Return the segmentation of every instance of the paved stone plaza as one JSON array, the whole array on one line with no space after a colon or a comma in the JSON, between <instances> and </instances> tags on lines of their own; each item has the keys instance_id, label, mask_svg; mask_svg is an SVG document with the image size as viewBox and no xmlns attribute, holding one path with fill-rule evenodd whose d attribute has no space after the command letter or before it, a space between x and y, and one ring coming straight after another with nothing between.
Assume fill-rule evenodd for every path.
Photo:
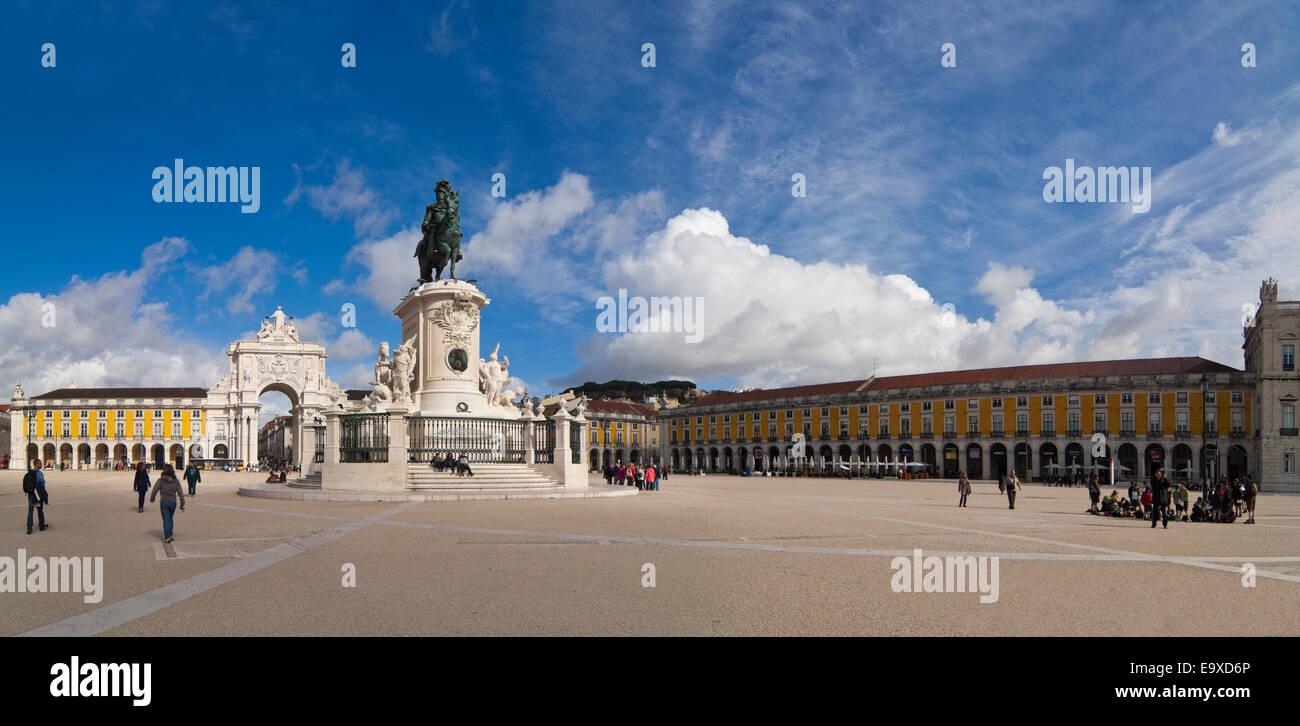
<instances>
[{"instance_id":1,"label":"paved stone plaza","mask_svg":"<svg viewBox=\"0 0 1300 726\"><path fill-rule=\"evenodd\" d=\"M1294 635L1300 627L1300 496L1262 494L1257 525L1174 524L1153 532L1145 522L1088 516L1086 490L1027 485L1012 512L992 482L977 482L968 509L957 509L953 483L672 476L663 491L609 499L452 502L337 503L254 499L235 495L236 487L260 481L263 475L205 472L199 499L177 517L176 542L164 547L157 504L137 514L129 472L50 472L50 530L27 536L19 472L0 472L0 556L104 556L103 602L87 605L80 594L0 593L0 634L240 635L1150 635L1153 612L1168 612L1166 633L1182 635ZM928 555L999 556L999 600L981 605L978 593L894 593L891 560L916 548ZM1243 587L1240 568L1247 561L1257 567L1257 587ZM356 588L342 586L344 564L356 565ZM655 588L642 587L644 564L654 565Z\"/></svg>"}]
</instances>

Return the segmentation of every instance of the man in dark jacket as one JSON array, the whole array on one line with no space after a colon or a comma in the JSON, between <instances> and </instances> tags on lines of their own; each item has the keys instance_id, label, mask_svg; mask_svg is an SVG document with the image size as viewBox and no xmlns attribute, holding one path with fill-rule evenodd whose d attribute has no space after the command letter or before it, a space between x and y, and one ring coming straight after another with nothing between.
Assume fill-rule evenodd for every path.
<instances>
[{"instance_id":1,"label":"man in dark jacket","mask_svg":"<svg viewBox=\"0 0 1300 726\"><path fill-rule=\"evenodd\" d=\"M197 497L196 490L197 483L201 481L201 476L197 467L192 463L187 465L184 473L184 477L188 485L188 489L190 497Z\"/></svg>"},{"instance_id":2,"label":"man in dark jacket","mask_svg":"<svg viewBox=\"0 0 1300 726\"><path fill-rule=\"evenodd\" d=\"M132 489L138 493L138 512L143 512L145 498L152 484L146 470L146 464L143 462L137 462L135 475Z\"/></svg>"},{"instance_id":3,"label":"man in dark jacket","mask_svg":"<svg viewBox=\"0 0 1300 726\"><path fill-rule=\"evenodd\" d=\"M1164 476L1162 469L1157 469L1153 476L1150 487L1152 501L1151 528L1156 528L1157 514L1163 523L1163 527L1167 529L1169 495L1170 491L1169 482Z\"/></svg>"},{"instance_id":4,"label":"man in dark jacket","mask_svg":"<svg viewBox=\"0 0 1300 726\"><path fill-rule=\"evenodd\" d=\"M33 534L33 510L34 508L39 519L39 530L43 531L48 528L42 508L49 503L48 496L41 466L42 462L38 459L33 461L33 469L26 473L24 479L24 489L27 494L28 511L27 516L27 534Z\"/></svg>"}]
</instances>

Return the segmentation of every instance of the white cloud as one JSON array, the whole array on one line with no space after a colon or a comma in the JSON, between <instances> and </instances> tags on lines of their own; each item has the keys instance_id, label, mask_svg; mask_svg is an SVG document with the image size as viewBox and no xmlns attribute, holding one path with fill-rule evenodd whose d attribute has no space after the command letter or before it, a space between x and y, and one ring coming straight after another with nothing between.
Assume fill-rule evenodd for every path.
<instances>
[{"instance_id":1,"label":"white cloud","mask_svg":"<svg viewBox=\"0 0 1300 726\"><path fill-rule=\"evenodd\" d=\"M1227 123L1223 122L1219 122L1213 131L1212 138L1215 144L1223 146L1234 146L1241 142L1241 135L1233 132Z\"/></svg>"},{"instance_id":2,"label":"white cloud","mask_svg":"<svg viewBox=\"0 0 1300 726\"><path fill-rule=\"evenodd\" d=\"M218 351L191 342L193 338L174 328L167 303L153 301L167 298L170 288L160 288L159 283L188 250L188 242L179 238L166 238L145 248L139 269L107 274L89 281L74 276L60 292L47 295L31 292L17 293L0 305L0 338L6 342L0 357L0 379L11 384L20 379L28 396L74 384L80 387L115 386L196 386L211 383L226 373L226 363ZM49 304L55 315L52 328L41 325Z\"/></svg>"},{"instance_id":3,"label":"white cloud","mask_svg":"<svg viewBox=\"0 0 1300 726\"><path fill-rule=\"evenodd\" d=\"M342 331L338 338L327 346L330 356L345 360L363 358L376 353L378 346L373 340L353 327Z\"/></svg>"},{"instance_id":4,"label":"white cloud","mask_svg":"<svg viewBox=\"0 0 1300 726\"><path fill-rule=\"evenodd\" d=\"M350 217L353 221L355 234L359 237L380 235L386 231L396 216L396 210L368 185L361 170L353 168L349 159L345 159L336 166L334 180L326 186L306 185L301 180L301 168L295 165L294 170L300 177L298 182L284 201L288 207L305 197L309 206L316 210L325 218L331 220Z\"/></svg>"},{"instance_id":5,"label":"white cloud","mask_svg":"<svg viewBox=\"0 0 1300 726\"><path fill-rule=\"evenodd\" d=\"M383 309L392 309L416 283L418 276L418 263L413 255L420 239L419 227L409 227L387 238L362 241L350 249L346 257L347 264L361 271L360 276L353 283L335 288L336 293L344 289L352 290L368 297Z\"/></svg>"},{"instance_id":6,"label":"white cloud","mask_svg":"<svg viewBox=\"0 0 1300 726\"><path fill-rule=\"evenodd\" d=\"M535 276L549 267L547 250L541 247L540 242L559 233L577 217L591 208L595 200L586 176L566 171L556 185L542 191L531 191L499 204L482 231L472 236L465 246L465 255L474 255L474 264L483 265L505 274L517 275L528 269Z\"/></svg>"},{"instance_id":7,"label":"white cloud","mask_svg":"<svg viewBox=\"0 0 1300 726\"><path fill-rule=\"evenodd\" d=\"M248 314L257 312L253 298L269 295L274 292L282 261L278 255L267 250L246 246L239 249L232 258L221 264L197 268L196 273L205 286L201 298L205 299L217 292L232 291L226 302L226 310L233 314Z\"/></svg>"}]
</instances>

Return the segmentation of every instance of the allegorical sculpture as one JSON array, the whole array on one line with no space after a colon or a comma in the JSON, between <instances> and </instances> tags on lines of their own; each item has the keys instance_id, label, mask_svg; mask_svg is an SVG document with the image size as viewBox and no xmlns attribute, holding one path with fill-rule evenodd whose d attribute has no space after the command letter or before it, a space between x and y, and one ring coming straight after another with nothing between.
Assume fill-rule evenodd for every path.
<instances>
[{"instance_id":1,"label":"allegorical sculpture","mask_svg":"<svg viewBox=\"0 0 1300 726\"><path fill-rule=\"evenodd\" d=\"M371 382L372 392L365 398L365 403L372 409L378 408L379 404L390 402L397 405L408 405L413 401L409 384L414 376L415 346L415 337L412 337L389 355L389 344L385 341L380 344L374 369L375 380Z\"/></svg>"},{"instance_id":2,"label":"allegorical sculpture","mask_svg":"<svg viewBox=\"0 0 1300 726\"><path fill-rule=\"evenodd\" d=\"M436 184L436 200L426 208L426 213L421 226L422 236L414 255L418 259L420 268L419 285L440 279L444 268L448 268L449 279L455 279L455 263L463 259L460 250L461 235L459 209L459 190L452 191L449 180L443 179Z\"/></svg>"},{"instance_id":3,"label":"allegorical sculpture","mask_svg":"<svg viewBox=\"0 0 1300 726\"><path fill-rule=\"evenodd\" d=\"M300 342L298 333L292 321L292 317L285 315L279 305L272 315L265 318L257 335L257 340L261 342Z\"/></svg>"},{"instance_id":4,"label":"allegorical sculpture","mask_svg":"<svg viewBox=\"0 0 1300 726\"><path fill-rule=\"evenodd\" d=\"M498 355L500 344L498 343L486 361L480 361L479 371L480 377L480 390L485 396L489 406L510 407L512 399L519 395L513 391L503 393L505 387L514 380L508 375L509 358L504 356L498 362Z\"/></svg>"}]
</instances>

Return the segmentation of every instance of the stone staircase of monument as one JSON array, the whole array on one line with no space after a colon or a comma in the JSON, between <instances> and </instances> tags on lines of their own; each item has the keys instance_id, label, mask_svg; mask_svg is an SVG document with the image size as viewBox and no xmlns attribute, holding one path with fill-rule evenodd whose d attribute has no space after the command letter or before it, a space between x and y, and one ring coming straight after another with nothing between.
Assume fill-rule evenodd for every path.
<instances>
[{"instance_id":1,"label":"stone staircase of monument","mask_svg":"<svg viewBox=\"0 0 1300 726\"><path fill-rule=\"evenodd\" d=\"M474 491L563 489L562 484L537 472L525 464L479 463L470 464L475 476L460 477L449 471L437 472L426 462L414 462L407 465L407 489L423 491Z\"/></svg>"},{"instance_id":2,"label":"stone staircase of monument","mask_svg":"<svg viewBox=\"0 0 1300 726\"><path fill-rule=\"evenodd\" d=\"M313 474L295 479L288 479L285 484L290 488L313 489L322 489L322 475L318 472Z\"/></svg>"}]
</instances>

